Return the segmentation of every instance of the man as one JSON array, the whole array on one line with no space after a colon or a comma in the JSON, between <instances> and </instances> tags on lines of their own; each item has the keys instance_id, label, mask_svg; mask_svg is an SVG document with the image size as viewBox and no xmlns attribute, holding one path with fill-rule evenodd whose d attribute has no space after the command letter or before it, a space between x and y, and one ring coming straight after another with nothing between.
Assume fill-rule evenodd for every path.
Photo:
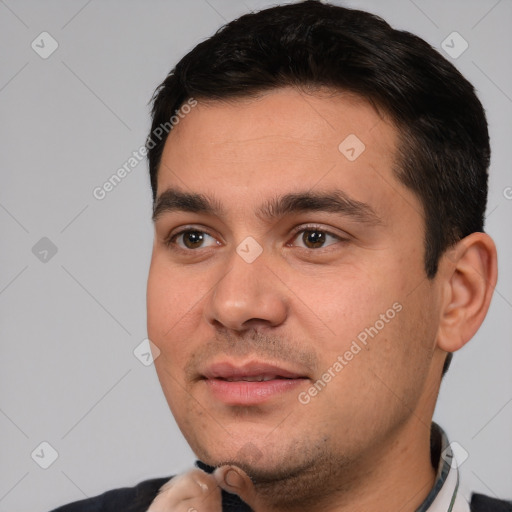
<instances>
[{"instance_id":1,"label":"man","mask_svg":"<svg viewBox=\"0 0 512 512\"><path fill-rule=\"evenodd\" d=\"M459 491L459 474L447 436L432 418L442 376L448 369L452 355L472 338L486 316L497 277L496 248L483 229L490 151L484 111L471 86L450 63L417 36L391 29L384 21L367 13L309 1L245 15L197 46L179 62L154 94L152 129L147 144L154 208L155 239L147 292L148 334L156 354L155 365L164 394L183 434L198 457L197 469L177 477L150 480L56 509L60 512L99 511L357 511L511 511L512 503L474 494L469 504Z\"/></svg>"}]
</instances>

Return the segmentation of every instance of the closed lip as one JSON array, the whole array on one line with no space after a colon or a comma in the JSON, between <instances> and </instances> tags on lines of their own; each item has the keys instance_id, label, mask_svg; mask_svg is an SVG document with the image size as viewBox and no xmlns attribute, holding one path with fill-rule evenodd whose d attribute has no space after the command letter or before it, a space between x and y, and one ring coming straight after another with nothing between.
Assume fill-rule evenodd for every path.
<instances>
[{"instance_id":1,"label":"closed lip","mask_svg":"<svg viewBox=\"0 0 512 512\"><path fill-rule=\"evenodd\" d=\"M206 366L200 373L203 379L218 379L234 381L240 380L251 379L271 380L272 379L306 379L310 377L297 370L286 368L280 364L254 360L241 364L237 364L231 361L216 362Z\"/></svg>"}]
</instances>

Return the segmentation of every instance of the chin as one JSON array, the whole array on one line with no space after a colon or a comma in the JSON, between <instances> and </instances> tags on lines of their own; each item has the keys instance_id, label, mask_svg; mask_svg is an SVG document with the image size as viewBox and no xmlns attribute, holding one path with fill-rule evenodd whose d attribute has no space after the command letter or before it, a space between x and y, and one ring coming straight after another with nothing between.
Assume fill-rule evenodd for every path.
<instances>
[{"instance_id":1,"label":"chin","mask_svg":"<svg viewBox=\"0 0 512 512\"><path fill-rule=\"evenodd\" d=\"M218 467L224 465L236 465L245 471L254 482L258 481L263 482L273 481L282 477L283 475L293 473L297 467L302 467L304 461L297 460L292 456L283 452L277 453L268 445L261 449L252 442L250 440L237 449L234 445L216 450L194 450L202 462L214 467Z\"/></svg>"},{"instance_id":2,"label":"chin","mask_svg":"<svg viewBox=\"0 0 512 512\"><path fill-rule=\"evenodd\" d=\"M259 449L256 445L251 442L247 442L240 449L234 445L221 447L220 449L195 449L194 451L201 461L207 464L215 467L226 464L234 464L241 467L248 466L258 467L262 465L267 465L272 461L269 461L265 453Z\"/></svg>"}]
</instances>

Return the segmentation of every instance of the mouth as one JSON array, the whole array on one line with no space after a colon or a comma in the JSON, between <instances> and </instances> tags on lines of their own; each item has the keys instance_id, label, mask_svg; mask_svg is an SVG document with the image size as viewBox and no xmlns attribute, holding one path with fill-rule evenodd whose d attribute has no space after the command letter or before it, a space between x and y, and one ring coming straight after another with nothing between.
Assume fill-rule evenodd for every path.
<instances>
[{"instance_id":1,"label":"mouth","mask_svg":"<svg viewBox=\"0 0 512 512\"><path fill-rule=\"evenodd\" d=\"M236 365L230 362L221 362L210 365L203 371L201 378L206 384L209 391L214 398L228 405L237 405L241 406L258 405L289 393L309 380L308 376L300 372L277 365L259 361L252 361L242 365Z\"/></svg>"},{"instance_id":2,"label":"mouth","mask_svg":"<svg viewBox=\"0 0 512 512\"><path fill-rule=\"evenodd\" d=\"M246 382L264 382L277 379L284 379L288 377L283 377L276 375L257 375L255 376L243 376L239 377L225 378L219 377L219 380L223 380L229 382L245 381Z\"/></svg>"}]
</instances>

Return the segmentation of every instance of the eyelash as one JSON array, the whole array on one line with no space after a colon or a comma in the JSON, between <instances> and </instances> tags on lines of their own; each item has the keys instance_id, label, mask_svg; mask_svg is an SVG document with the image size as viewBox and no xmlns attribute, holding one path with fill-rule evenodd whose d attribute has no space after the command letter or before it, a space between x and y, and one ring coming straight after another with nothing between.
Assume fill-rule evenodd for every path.
<instances>
[{"instance_id":1,"label":"eyelash","mask_svg":"<svg viewBox=\"0 0 512 512\"><path fill-rule=\"evenodd\" d=\"M184 249L176 245L175 240L180 236L186 233L192 232L196 232L201 234L205 234L215 239L215 237L205 230L198 228L190 227L186 227L175 234L170 235L164 240L164 244L170 249L174 251L189 253L198 251L202 248L194 249ZM319 232L330 236L338 240L338 242L347 242L348 238L343 237L323 228L322 226L312 224L312 225L301 226L300 229L294 230L292 237L292 241L296 239L300 233L308 231ZM311 248L299 247L299 249L318 252L329 248L330 246L315 248Z\"/></svg>"}]
</instances>

